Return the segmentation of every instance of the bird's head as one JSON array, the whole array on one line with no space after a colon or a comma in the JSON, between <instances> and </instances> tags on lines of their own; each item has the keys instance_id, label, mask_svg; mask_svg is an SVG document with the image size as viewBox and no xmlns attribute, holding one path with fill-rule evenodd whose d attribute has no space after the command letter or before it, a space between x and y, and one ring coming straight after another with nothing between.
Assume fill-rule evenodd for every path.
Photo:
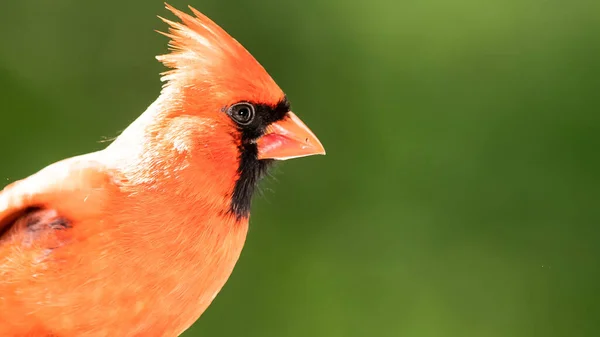
<instances>
[{"instance_id":1,"label":"bird's head","mask_svg":"<svg viewBox=\"0 0 600 337\"><path fill-rule=\"evenodd\" d=\"M256 184L269 165L274 160L282 160L318 154L325 154L325 150L317 138L303 122L290 109L290 103L284 93L265 70L247 50L224 30L204 15L191 7L194 17L167 5L167 9L174 13L182 22L175 22L162 18L170 26L169 33L162 33L170 38L170 53L156 58L171 69L163 74L163 79L166 83L162 93L168 100L170 118L182 125L181 134L187 135L185 141L211 148L201 155L217 157L217 161L225 166L235 165L237 174L231 202L232 212L239 216L246 216L249 211L251 198Z\"/></svg>"}]
</instances>

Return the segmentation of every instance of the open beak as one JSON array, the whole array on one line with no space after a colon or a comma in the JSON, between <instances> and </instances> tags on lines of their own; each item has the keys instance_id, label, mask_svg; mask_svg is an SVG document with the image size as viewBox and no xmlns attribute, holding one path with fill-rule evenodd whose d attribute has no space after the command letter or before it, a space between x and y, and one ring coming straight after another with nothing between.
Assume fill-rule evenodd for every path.
<instances>
[{"instance_id":1,"label":"open beak","mask_svg":"<svg viewBox=\"0 0 600 337\"><path fill-rule=\"evenodd\" d=\"M272 124L266 129L266 133L257 140L258 150L258 159L269 159L284 160L313 155L325 155L325 150L319 140L312 132L295 114L290 111L286 117L282 120Z\"/></svg>"}]
</instances>

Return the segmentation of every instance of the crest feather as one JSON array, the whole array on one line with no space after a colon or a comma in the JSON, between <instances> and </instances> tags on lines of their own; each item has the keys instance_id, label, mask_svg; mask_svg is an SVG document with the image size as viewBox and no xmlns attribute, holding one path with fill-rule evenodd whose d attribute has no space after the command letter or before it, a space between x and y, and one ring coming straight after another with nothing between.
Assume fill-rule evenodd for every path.
<instances>
[{"instance_id":1,"label":"crest feather","mask_svg":"<svg viewBox=\"0 0 600 337\"><path fill-rule=\"evenodd\" d=\"M253 93L256 99L269 100L277 100L283 97L283 93L256 59L235 39L222 28L206 16L190 6L193 16L178 10L170 5L165 3L166 8L182 21L176 22L160 17L159 18L170 26L167 33L159 32L170 39L169 44L170 54L156 56L158 60L171 70L163 73L162 81L166 81L167 85L179 82L186 86L190 85L200 87L204 90L212 88L223 94L229 94L234 96Z\"/></svg>"}]
</instances>

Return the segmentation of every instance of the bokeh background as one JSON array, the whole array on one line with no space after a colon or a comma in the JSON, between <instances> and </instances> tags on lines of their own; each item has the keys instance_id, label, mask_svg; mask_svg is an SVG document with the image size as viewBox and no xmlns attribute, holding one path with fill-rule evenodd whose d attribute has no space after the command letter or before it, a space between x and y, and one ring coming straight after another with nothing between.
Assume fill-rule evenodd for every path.
<instances>
[{"instance_id":1,"label":"bokeh background","mask_svg":"<svg viewBox=\"0 0 600 337\"><path fill-rule=\"evenodd\" d=\"M264 183L264 195L255 201L248 243L233 276L207 312L185 336L328 337L438 337L600 336L600 1L503 0L237 1L225 0L173 0L172 5L182 8L189 4L209 15L239 40L260 60L291 98L294 109L322 140L329 155L286 162L279 166L276 179ZM0 178L9 183L59 159L103 148L155 99L161 86L158 73L165 70L153 57L166 51L167 39L152 31L167 28L155 15L171 17L160 1L127 1L24 0L2 2L0 9Z\"/></svg>"}]
</instances>

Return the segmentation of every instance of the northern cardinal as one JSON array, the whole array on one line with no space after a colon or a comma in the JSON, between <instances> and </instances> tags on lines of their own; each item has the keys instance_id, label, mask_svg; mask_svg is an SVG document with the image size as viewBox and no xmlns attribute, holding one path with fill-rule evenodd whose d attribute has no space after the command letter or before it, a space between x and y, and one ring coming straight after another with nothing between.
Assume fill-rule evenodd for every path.
<instances>
[{"instance_id":1,"label":"northern cardinal","mask_svg":"<svg viewBox=\"0 0 600 337\"><path fill-rule=\"evenodd\" d=\"M256 185L273 161L326 153L316 137L290 109L290 104L283 92L251 54L215 23L191 7L194 17L166 5L182 22L164 21L169 25L170 53L156 58L171 69L162 78L166 83L157 100L111 144L104 150L60 161L23 180L11 184L0 193L0 336L93 336L177 336L193 324L206 309L226 282L240 255L247 233L251 200Z\"/></svg>"}]
</instances>

